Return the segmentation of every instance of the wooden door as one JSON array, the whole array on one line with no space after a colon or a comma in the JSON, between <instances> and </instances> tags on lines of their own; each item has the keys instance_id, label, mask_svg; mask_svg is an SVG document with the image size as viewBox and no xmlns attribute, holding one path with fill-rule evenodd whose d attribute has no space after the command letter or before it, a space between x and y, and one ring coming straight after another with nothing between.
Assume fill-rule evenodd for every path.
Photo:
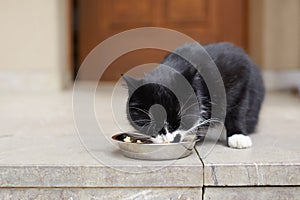
<instances>
[{"instance_id":1,"label":"wooden door","mask_svg":"<svg viewBox=\"0 0 300 200\"><path fill-rule=\"evenodd\" d=\"M247 0L125 0L78 0L78 60L80 64L89 52L98 44L109 37L117 33L133 28L149 26L155 26L168 28L176 30L186 34L203 44L221 41L230 41L242 47L247 50ZM120 74L124 73L134 66L146 63L159 63L167 52L151 49L140 50L129 53L121 57L111 64L100 80L109 81L119 80ZM93 80L97 79L94 75L92 70L81 75L80 79Z\"/></svg>"}]
</instances>

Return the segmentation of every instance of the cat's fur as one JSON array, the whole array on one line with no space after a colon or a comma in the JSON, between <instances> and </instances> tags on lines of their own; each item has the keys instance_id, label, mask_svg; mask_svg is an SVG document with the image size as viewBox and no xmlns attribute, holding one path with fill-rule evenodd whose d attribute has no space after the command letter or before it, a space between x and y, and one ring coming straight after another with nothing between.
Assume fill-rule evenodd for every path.
<instances>
[{"instance_id":1,"label":"cat's fur","mask_svg":"<svg viewBox=\"0 0 300 200\"><path fill-rule=\"evenodd\" d=\"M259 68L257 66L242 49L237 47L230 43L224 42L203 46L215 63L220 73L224 83L226 94L227 105L226 110L225 126L227 130L228 145L235 148L246 148L252 145L251 139L246 135L253 132L258 122L259 113L264 96L265 91L263 82ZM192 127L193 123L188 125L182 130L178 129L183 114L177 98L168 88L159 84L154 84L159 80L163 80L172 85L176 85L178 81L175 74L166 74L162 73L159 66L139 80L127 76L123 76L128 86L129 94L127 109L128 118L132 125L141 132L148 134L155 138L162 140L175 141L182 139L180 134ZM206 85L201 75L191 64L181 57L174 53L170 53L163 59L162 63L174 69L186 78L186 79L192 87L197 97L199 109L199 119L195 122L199 124L205 120L210 119L211 115L211 99ZM165 113L158 114L157 116L150 116L149 112L150 107L155 104L159 104L164 107ZM181 51L193 54L194 43L190 43L177 48L174 52ZM157 119L165 114L165 124L158 126L147 126ZM159 130L154 127L160 127Z\"/></svg>"}]
</instances>

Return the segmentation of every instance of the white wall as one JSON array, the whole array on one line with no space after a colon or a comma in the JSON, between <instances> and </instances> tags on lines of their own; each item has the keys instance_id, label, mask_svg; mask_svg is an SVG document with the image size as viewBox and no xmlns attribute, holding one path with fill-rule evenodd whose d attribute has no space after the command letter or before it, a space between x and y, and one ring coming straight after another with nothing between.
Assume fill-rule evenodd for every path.
<instances>
[{"instance_id":1,"label":"white wall","mask_svg":"<svg viewBox=\"0 0 300 200\"><path fill-rule=\"evenodd\" d=\"M265 68L270 69L300 69L300 0L265 0L265 20L264 24L265 28Z\"/></svg>"},{"instance_id":2,"label":"white wall","mask_svg":"<svg viewBox=\"0 0 300 200\"><path fill-rule=\"evenodd\" d=\"M249 0L250 18L250 30L249 34L250 54L261 67L264 73L264 77L267 89L271 90L284 89L288 89L296 87L300 82L300 0Z\"/></svg>"},{"instance_id":3,"label":"white wall","mask_svg":"<svg viewBox=\"0 0 300 200\"><path fill-rule=\"evenodd\" d=\"M250 52L256 61L265 69L279 70L296 69L300 69L300 0L251 0L250 2Z\"/></svg>"},{"instance_id":4,"label":"white wall","mask_svg":"<svg viewBox=\"0 0 300 200\"><path fill-rule=\"evenodd\" d=\"M49 90L62 88L66 79L69 79L69 73L64 72L69 69L67 33L68 29L67 18L67 0L0 0L0 53L1 57L0 62L0 88L4 89L21 90L25 88L35 90ZM61 76L62 72L65 76L63 80Z\"/></svg>"}]
</instances>

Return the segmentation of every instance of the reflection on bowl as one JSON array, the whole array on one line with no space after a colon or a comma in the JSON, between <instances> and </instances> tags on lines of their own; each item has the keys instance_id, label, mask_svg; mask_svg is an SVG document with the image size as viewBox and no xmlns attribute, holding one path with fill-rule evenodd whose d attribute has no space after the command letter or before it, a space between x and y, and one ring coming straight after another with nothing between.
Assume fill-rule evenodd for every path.
<instances>
[{"instance_id":1,"label":"reflection on bowl","mask_svg":"<svg viewBox=\"0 0 300 200\"><path fill-rule=\"evenodd\" d=\"M192 152L195 144L197 141L196 137L191 137L187 138L184 142L174 143L166 143L156 144L151 142L151 137L140 134L132 133L118 133L120 134L113 135L112 138L118 145L121 151L124 156L136 159L149 160L168 160L177 159L189 156ZM130 137L131 141L124 142L125 137ZM141 142L136 142L139 140Z\"/></svg>"}]
</instances>

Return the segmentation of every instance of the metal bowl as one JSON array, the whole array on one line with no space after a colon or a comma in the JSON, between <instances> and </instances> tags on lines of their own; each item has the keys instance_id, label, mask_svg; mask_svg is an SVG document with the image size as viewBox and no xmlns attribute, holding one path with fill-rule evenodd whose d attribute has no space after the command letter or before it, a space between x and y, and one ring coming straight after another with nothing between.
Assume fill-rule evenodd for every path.
<instances>
[{"instance_id":1,"label":"metal bowl","mask_svg":"<svg viewBox=\"0 0 300 200\"><path fill-rule=\"evenodd\" d=\"M125 135L132 135L131 133L120 133L115 135L111 137L118 145L123 155L130 158L146 160L170 160L182 158L189 156L191 154L195 144L197 141L196 137L192 137L188 138L183 142L177 143L158 144L152 143L137 143L125 142L119 139L122 138L124 134ZM150 138L146 136L145 136L144 136L146 140ZM133 135L137 135L139 135L134 133Z\"/></svg>"}]
</instances>

